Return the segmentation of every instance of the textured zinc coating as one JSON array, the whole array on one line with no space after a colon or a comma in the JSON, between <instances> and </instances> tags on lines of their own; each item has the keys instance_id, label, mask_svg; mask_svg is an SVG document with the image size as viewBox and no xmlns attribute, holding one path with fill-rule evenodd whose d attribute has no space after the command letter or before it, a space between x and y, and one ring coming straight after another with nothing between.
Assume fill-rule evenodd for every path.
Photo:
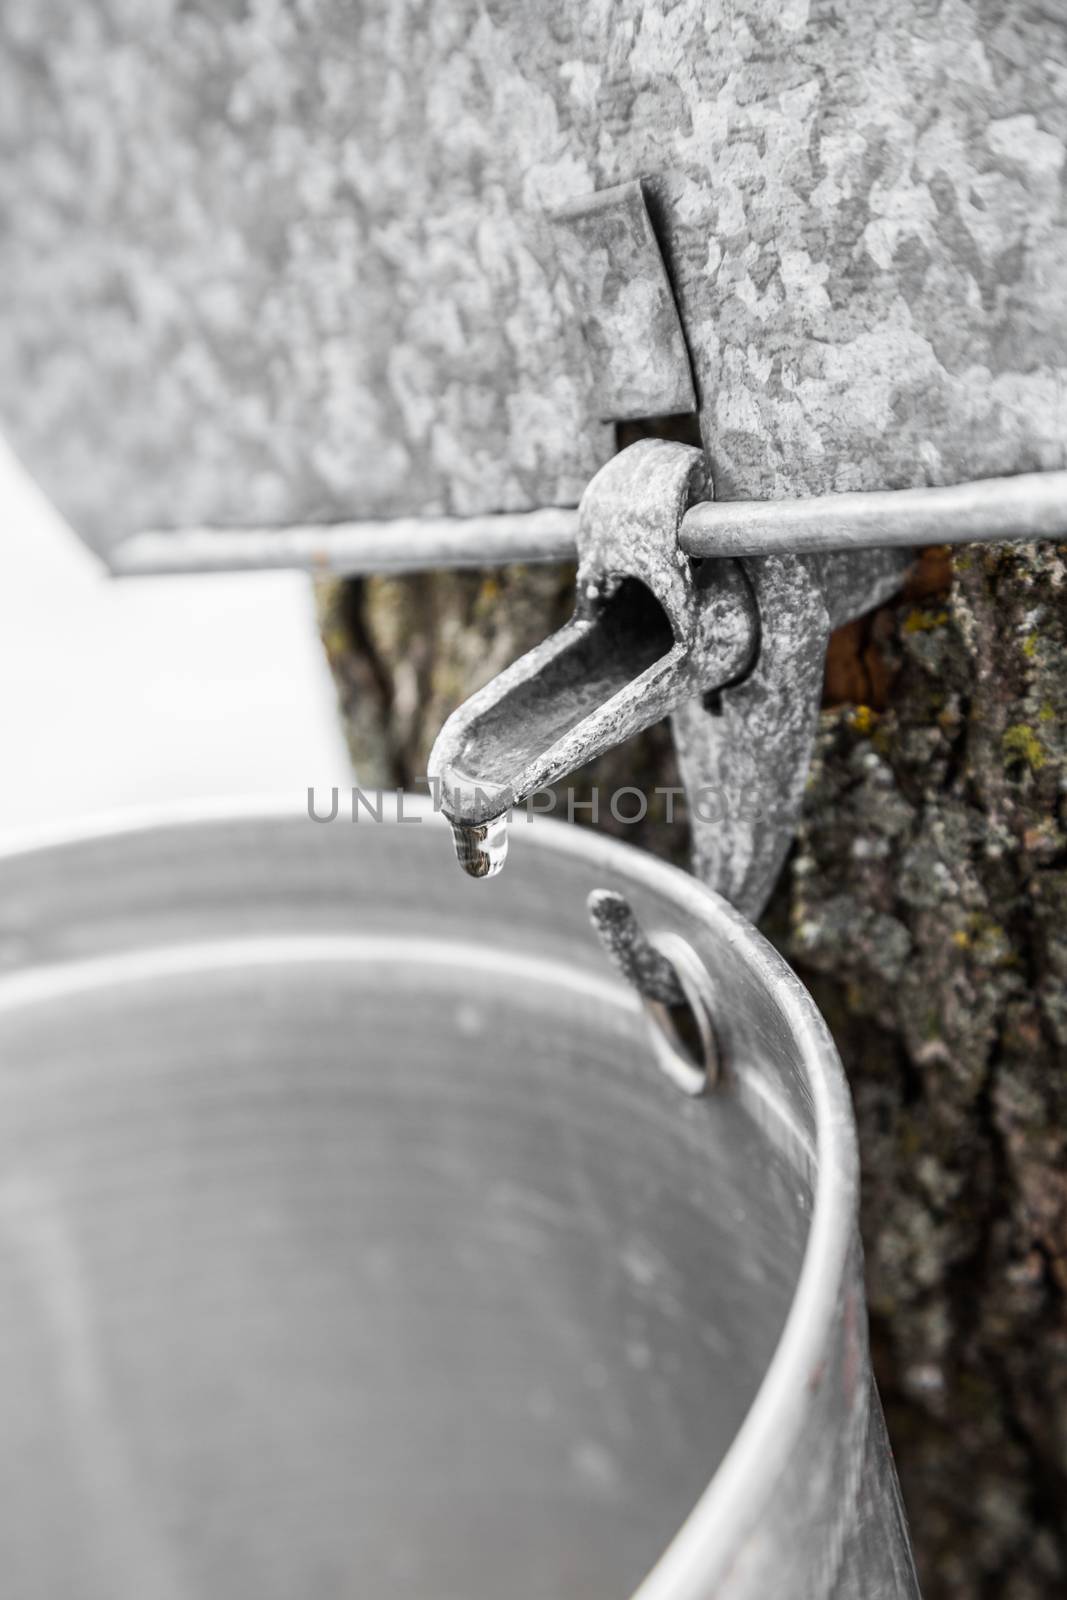
<instances>
[{"instance_id":1,"label":"textured zinc coating","mask_svg":"<svg viewBox=\"0 0 1067 1600\"><path fill-rule=\"evenodd\" d=\"M76 524L102 546L141 526L270 523L573 503L612 443L596 417L576 317L554 259L546 213L597 189L644 177L691 346L703 431L720 498L934 483L1067 464L1063 306L1067 256L1061 184L1067 123L1067 21L1026 0L892 0L843 6L823 0L610 0L521 6L505 0L385 1L167 0L6 0L0 25L0 282L0 418L25 460Z\"/></svg>"}]
</instances>

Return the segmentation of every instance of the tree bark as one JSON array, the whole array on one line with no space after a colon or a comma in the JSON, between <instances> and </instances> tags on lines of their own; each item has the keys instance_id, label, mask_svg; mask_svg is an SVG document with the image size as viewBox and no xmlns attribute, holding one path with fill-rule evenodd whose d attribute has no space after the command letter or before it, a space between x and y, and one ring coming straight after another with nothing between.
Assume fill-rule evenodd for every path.
<instances>
[{"instance_id":1,"label":"tree bark","mask_svg":"<svg viewBox=\"0 0 1067 1600\"><path fill-rule=\"evenodd\" d=\"M813 786L790 875L790 953L827 1014L849 1072L859 1123L863 1170L863 1227L876 1362L928 1596L1036 1599L1064 1592L1067 1574L1067 889L1063 804L1067 710L1067 582L1062 550L1024 548L959 552L949 593L898 607L882 652L892 675L884 711L846 705L825 713Z\"/></svg>"},{"instance_id":2,"label":"tree bark","mask_svg":"<svg viewBox=\"0 0 1067 1600\"><path fill-rule=\"evenodd\" d=\"M1028 547L927 553L902 599L836 635L828 664L826 703L803 828L765 925L813 990L835 1033L856 1101L864 1173L862 1209L874 1351L927 1600L1044 1600L1067 1585L1067 864L1063 798L1067 780L1067 568L1064 549ZM324 638L338 683L360 781L411 785L424 775L431 741L452 707L570 614L573 572L538 568L332 584L321 591ZM659 726L574 781L639 784L648 791L677 782L667 728ZM644 825L614 830L673 861L685 863L684 809L672 825L654 804Z\"/></svg>"}]
</instances>

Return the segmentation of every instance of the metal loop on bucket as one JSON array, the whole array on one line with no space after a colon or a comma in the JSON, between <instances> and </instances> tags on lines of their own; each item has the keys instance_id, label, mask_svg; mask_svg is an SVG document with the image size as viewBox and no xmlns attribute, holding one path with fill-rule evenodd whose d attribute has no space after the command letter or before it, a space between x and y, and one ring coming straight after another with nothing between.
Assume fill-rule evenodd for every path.
<instances>
[{"instance_id":1,"label":"metal loop on bucket","mask_svg":"<svg viewBox=\"0 0 1067 1600\"><path fill-rule=\"evenodd\" d=\"M697 1039L695 1048L685 1041L679 1028L679 1008L643 994L642 1001L650 1023L650 1031L658 1063L667 1076L686 1094L699 1097L717 1084L721 1072L720 1053L713 1020L714 997L710 980L703 962L685 939L669 930L647 934L648 943L673 969L684 998L686 1010L696 1030Z\"/></svg>"}]
</instances>

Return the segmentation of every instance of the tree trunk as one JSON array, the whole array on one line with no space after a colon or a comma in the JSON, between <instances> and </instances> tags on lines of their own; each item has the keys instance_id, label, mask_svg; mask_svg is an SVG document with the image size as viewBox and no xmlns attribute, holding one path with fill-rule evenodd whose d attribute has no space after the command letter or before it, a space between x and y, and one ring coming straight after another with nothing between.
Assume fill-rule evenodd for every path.
<instances>
[{"instance_id":1,"label":"tree trunk","mask_svg":"<svg viewBox=\"0 0 1067 1600\"><path fill-rule=\"evenodd\" d=\"M826 706L804 824L766 925L814 991L832 1027L853 1085L863 1160L863 1221L876 1368L896 1450L927 1600L1043 1600L1067 1586L1067 869L1063 811L1067 769L1067 574L1061 549L1025 547L927 553L903 599L836 635L828 666ZM425 773L429 745L450 709L570 614L573 572L556 568L352 582L322 589L323 626L362 783L412 785ZM660 726L589 770L585 779L653 788L677 782L668 732ZM685 830L653 805L644 825L614 830L667 858L685 862Z\"/></svg>"}]
</instances>

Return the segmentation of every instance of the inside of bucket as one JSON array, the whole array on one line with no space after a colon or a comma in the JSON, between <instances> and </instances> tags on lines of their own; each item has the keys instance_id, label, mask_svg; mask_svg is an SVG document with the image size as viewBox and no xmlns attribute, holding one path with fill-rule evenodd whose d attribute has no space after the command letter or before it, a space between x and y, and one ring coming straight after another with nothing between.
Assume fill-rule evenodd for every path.
<instances>
[{"instance_id":1,"label":"inside of bucket","mask_svg":"<svg viewBox=\"0 0 1067 1600\"><path fill-rule=\"evenodd\" d=\"M542 976L495 990L462 967L323 961L172 972L0 1013L0 1386L5 1427L0 1459L0 1536L7 1591L23 1600L290 1599L296 1595L387 1595L405 1600L625 1600L653 1565L707 1484L745 1415L783 1326L805 1241L807 1203L792 1169L728 1095L688 1102L654 1067L632 1012Z\"/></svg>"}]
</instances>

